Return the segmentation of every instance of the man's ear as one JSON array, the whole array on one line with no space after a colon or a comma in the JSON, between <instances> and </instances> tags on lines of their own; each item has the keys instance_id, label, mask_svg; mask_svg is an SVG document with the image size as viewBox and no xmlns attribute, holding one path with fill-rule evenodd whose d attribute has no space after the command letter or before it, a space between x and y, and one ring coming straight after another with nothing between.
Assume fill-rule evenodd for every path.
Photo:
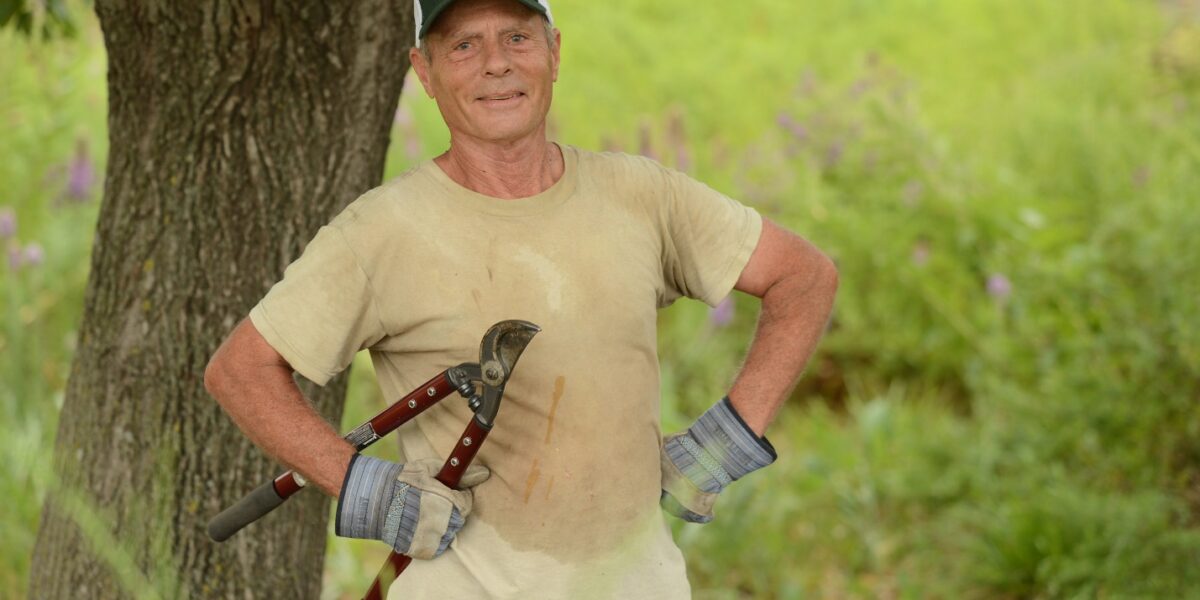
<instances>
[{"instance_id":1,"label":"man's ear","mask_svg":"<svg viewBox=\"0 0 1200 600\"><path fill-rule=\"evenodd\" d=\"M430 65L425 59L424 54L415 46L410 49L410 62L414 71L417 75L429 99L434 97L429 77L430 75Z\"/></svg>"}]
</instances>

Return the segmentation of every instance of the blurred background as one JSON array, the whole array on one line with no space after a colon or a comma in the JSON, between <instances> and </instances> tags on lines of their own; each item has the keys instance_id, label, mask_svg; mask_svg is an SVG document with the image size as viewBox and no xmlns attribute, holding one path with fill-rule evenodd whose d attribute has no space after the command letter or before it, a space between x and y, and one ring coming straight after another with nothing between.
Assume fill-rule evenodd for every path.
<instances>
[{"instance_id":1,"label":"blurred background","mask_svg":"<svg viewBox=\"0 0 1200 600\"><path fill-rule=\"evenodd\" d=\"M675 524L697 598L1200 598L1200 65L1200 2L1189 0L748 0L736 3L555 0L552 7L563 36L563 62L551 119L551 136L570 145L645 154L690 174L804 235L837 260L842 284L830 330L792 400L768 433L782 458L763 475L748 478L724 493L711 526ZM0 30L0 408L0 499L0 597L23 597L59 410L75 344L107 152L105 46L90 5L70 4L78 35L45 41ZM696 301L681 301L660 314L664 429L681 429L728 389L753 329L758 302L735 293L714 311ZM395 118L385 179L443 151L449 139L435 107L411 75ZM358 598L386 554L374 545L330 536L324 597ZM355 362L344 427L354 426L384 407L368 359Z\"/></svg>"}]
</instances>

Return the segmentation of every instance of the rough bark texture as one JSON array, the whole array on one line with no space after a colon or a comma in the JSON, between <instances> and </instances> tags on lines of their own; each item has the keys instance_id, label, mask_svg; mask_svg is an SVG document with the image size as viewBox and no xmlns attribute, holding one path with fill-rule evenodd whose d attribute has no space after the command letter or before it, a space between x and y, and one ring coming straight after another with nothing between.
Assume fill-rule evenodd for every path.
<instances>
[{"instance_id":1,"label":"rough bark texture","mask_svg":"<svg viewBox=\"0 0 1200 600\"><path fill-rule=\"evenodd\" d=\"M96 0L109 58L109 160L78 346L61 416L55 452L61 481L44 508L31 574L30 598L192 597L197 598L318 598L330 502L322 494L309 490L222 545L207 540L206 520L281 469L243 437L203 389L203 371L213 351L321 226L356 196L379 183L412 37L411 3L385 0L222 1ZM343 376L323 389L302 386L323 414L339 423L347 380Z\"/></svg>"}]
</instances>

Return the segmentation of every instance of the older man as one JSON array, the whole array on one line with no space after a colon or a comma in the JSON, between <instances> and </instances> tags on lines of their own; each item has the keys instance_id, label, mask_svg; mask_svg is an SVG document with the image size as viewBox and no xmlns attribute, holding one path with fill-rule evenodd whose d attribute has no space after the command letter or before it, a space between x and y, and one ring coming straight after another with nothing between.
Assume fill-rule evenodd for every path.
<instances>
[{"instance_id":1,"label":"older man","mask_svg":"<svg viewBox=\"0 0 1200 600\"><path fill-rule=\"evenodd\" d=\"M831 310L837 275L830 261L809 243L685 175L636 156L591 153L547 141L545 121L558 71L560 39L545 0L419 0L412 64L427 94L435 99L451 135L449 151L364 194L317 234L300 257L216 352L205 375L209 389L247 436L338 500L337 534L380 540L419 559L393 587L393 596L421 598L684 598L690 594L683 562L658 507L692 522L707 522L718 493L734 480L774 461L775 453L763 434L810 356ZM499 421L460 490L447 490L430 477L470 416L461 403L443 402L398 431L405 461L402 465L357 454L306 402L292 380L293 370L321 385L347 366L360 349L369 349L384 396L395 399L444 368L474 359L480 332L504 318L528 319L543 327L507 388ZM687 430L664 439L660 431L656 311L684 295L716 305L733 287L762 299L762 315L745 363L729 392Z\"/></svg>"}]
</instances>

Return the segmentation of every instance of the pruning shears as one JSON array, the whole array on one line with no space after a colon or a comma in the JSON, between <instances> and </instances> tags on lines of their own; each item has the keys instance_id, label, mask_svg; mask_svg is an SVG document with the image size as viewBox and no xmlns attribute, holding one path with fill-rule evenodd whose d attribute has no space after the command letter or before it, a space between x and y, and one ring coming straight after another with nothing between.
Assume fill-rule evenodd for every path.
<instances>
[{"instance_id":1,"label":"pruning shears","mask_svg":"<svg viewBox=\"0 0 1200 600\"><path fill-rule=\"evenodd\" d=\"M445 486L455 488L493 426L507 382L518 359L540 327L530 322L521 320L505 320L492 325L481 339L479 363L463 363L445 370L412 391L374 417L345 434L344 439L360 452L452 393L457 392L466 399L473 416L436 477ZM216 542L224 541L241 529L269 513L306 486L307 482L300 474L289 470L251 492L212 519L208 526L208 535ZM411 562L410 556L392 552L364 598L371 600L383 600L390 584Z\"/></svg>"}]
</instances>

